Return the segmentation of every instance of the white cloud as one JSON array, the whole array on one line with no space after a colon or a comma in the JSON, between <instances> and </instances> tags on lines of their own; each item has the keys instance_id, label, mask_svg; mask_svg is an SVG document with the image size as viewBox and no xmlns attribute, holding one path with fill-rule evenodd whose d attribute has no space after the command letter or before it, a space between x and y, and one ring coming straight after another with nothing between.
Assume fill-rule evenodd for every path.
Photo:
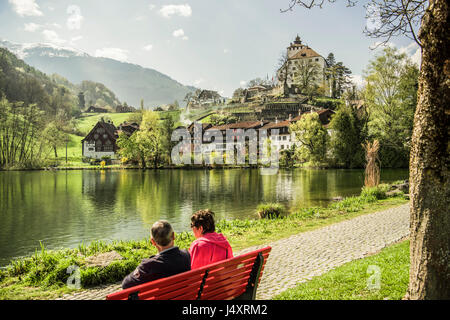
<instances>
[{"instance_id":1,"label":"white cloud","mask_svg":"<svg viewBox=\"0 0 450 320\"><path fill-rule=\"evenodd\" d=\"M129 51L127 50L122 49L118 48L103 48L101 49L97 49L95 53L96 58L97 57L104 57L109 58L120 61L127 62L128 58L128 55Z\"/></svg>"},{"instance_id":2,"label":"white cloud","mask_svg":"<svg viewBox=\"0 0 450 320\"><path fill-rule=\"evenodd\" d=\"M401 53L405 53L411 60L414 63L418 66L420 66L421 62L421 50L419 46L416 42L411 42L408 46L399 48L399 52Z\"/></svg>"},{"instance_id":3,"label":"white cloud","mask_svg":"<svg viewBox=\"0 0 450 320\"><path fill-rule=\"evenodd\" d=\"M172 15L176 15L186 17L190 17L192 14L192 10L189 4L186 4L182 5L164 5L159 11L159 12L162 16L166 18L170 18Z\"/></svg>"},{"instance_id":4,"label":"white cloud","mask_svg":"<svg viewBox=\"0 0 450 320\"><path fill-rule=\"evenodd\" d=\"M34 23L25 23L24 30L30 32L34 32L38 30L38 29L42 26Z\"/></svg>"},{"instance_id":5,"label":"white cloud","mask_svg":"<svg viewBox=\"0 0 450 320\"><path fill-rule=\"evenodd\" d=\"M183 40L187 40L190 39L186 36L183 36L182 39Z\"/></svg>"},{"instance_id":6,"label":"white cloud","mask_svg":"<svg viewBox=\"0 0 450 320\"><path fill-rule=\"evenodd\" d=\"M178 29L174 31L173 31L172 35L177 38L180 37L184 36L184 30L182 29Z\"/></svg>"},{"instance_id":7,"label":"white cloud","mask_svg":"<svg viewBox=\"0 0 450 320\"><path fill-rule=\"evenodd\" d=\"M81 24L84 18L81 14L81 10L79 6L75 5L70 5L67 9L66 13L70 15L69 16L67 20L66 25L69 30L78 30L81 28Z\"/></svg>"},{"instance_id":8,"label":"white cloud","mask_svg":"<svg viewBox=\"0 0 450 320\"><path fill-rule=\"evenodd\" d=\"M240 83L241 88L242 87L246 86L247 82L248 81L241 80Z\"/></svg>"},{"instance_id":9,"label":"white cloud","mask_svg":"<svg viewBox=\"0 0 450 320\"><path fill-rule=\"evenodd\" d=\"M414 54L410 57L411 61L417 65L419 68L421 65L421 61L422 55L421 50L419 47Z\"/></svg>"},{"instance_id":10,"label":"white cloud","mask_svg":"<svg viewBox=\"0 0 450 320\"><path fill-rule=\"evenodd\" d=\"M142 48L146 51L151 51L153 49L153 45L151 44L149 44L143 47L145 48Z\"/></svg>"},{"instance_id":11,"label":"white cloud","mask_svg":"<svg viewBox=\"0 0 450 320\"><path fill-rule=\"evenodd\" d=\"M149 10L153 10L156 6L157 5L151 4L148 5Z\"/></svg>"},{"instance_id":12,"label":"white cloud","mask_svg":"<svg viewBox=\"0 0 450 320\"><path fill-rule=\"evenodd\" d=\"M20 16L42 16L43 14L41 10L40 12L39 5L34 1L36 0L9 0L9 3L12 4L14 11Z\"/></svg>"},{"instance_id":13,"label":"white cloud","mask_svg":"<svg viewBox=\"0 0 450 320\"><path fill-rule=\"evenodd\" d=\"M62 44L66 42L66 40L61 39L57 33L55 31L45 29L42 33L47 41L53 44L61 45Z\"/></svg>"},{"instance_id":14,"label":"white cloud","mask_svg":"<svg viewBox=\"0 0 450 320\"><path fill-rule=\"evenodd\" d=\"M225 55L226 54L230 53L230 50L225 48L223 51Z\"/></svg>"},{"instance_id":15,"label":"white cloud","mask_svg":"<svg viewBox=\"0 0 450 320\"><path fill-rule=\"evenodd\" d=\"M364 79L362 75L356 74L354 74L350 76L352 82L359 88L361 88L365 86L366 82Z\"/></svg>"},{"instance_id":16,"label":"white cloud","mask_svg":"<svg viewBox=\"0 0 450 320\"><path fill-rule=\"evenodd\" d=\"M84 37L82 36L77 36L72 38L71 37L71 42L75 42L80 40Z\"/></svg>"}]
</instances>

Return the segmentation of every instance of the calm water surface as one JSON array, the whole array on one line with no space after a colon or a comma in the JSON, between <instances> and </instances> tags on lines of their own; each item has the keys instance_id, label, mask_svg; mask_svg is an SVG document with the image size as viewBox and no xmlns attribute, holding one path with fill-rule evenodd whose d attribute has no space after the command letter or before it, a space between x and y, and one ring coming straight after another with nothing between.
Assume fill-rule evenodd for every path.
<instances>
[{"instance_id":1,"label":"calm water surface","mask_svg":"<svg viewBox=\"0 0 450 320\"><path fill-rule=\"evenodd\" d=\"M149 171L129 170L105 171L60 171L0 172L0 266L4 266L13 258L32 254L42 241L47 249L75 247L83 241L88 243L94 240L117 240L142 239L149 236L149 228L157 219L165 219L171 222L176 232L189 231L190 215L198 209L211 208L219 219L254 218L257 205L262 202L281 202L292 208L314 206L326 206L333 197L358 195L363 184L363 170L281 170L275 175L261 175L257 169L229 170L173 170ZM382 170L381 181L386 182L407 178L408 170Z\"/></svg>"}]
</instances>

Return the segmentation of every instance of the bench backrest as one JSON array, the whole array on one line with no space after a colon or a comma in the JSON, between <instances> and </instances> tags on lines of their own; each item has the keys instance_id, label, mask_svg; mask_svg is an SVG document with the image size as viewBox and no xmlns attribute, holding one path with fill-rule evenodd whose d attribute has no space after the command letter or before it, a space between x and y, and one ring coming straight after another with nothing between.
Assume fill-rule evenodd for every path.
<instances>
[{"instance_id":1,"label":"bench backrest","mask_svg":"<svg viewBox=\"0 0 450 320\"><path fill-rule=\"evenodd\" d=\"M197 299L204 300L217 300L240 299L251 300L255 298L256 290L271 248L270 246L262 249L257 250L232 258L215 263L169 277L157 280L110 294L105 299L110 300L193 300Z\"/></svg>"}]
</instances>

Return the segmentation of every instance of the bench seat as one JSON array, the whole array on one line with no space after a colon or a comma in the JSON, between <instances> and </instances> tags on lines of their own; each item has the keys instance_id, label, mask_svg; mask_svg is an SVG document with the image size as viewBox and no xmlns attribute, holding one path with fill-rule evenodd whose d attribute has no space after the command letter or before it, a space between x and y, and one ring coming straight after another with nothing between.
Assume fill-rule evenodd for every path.
<instances>
[{"instance_id":1,"label":"bench seat","mask_svg":"<svg viewBox=\"0 0 450 320\"><path fill-rule=\"evenodd\" d=\"M241 255L169 277L153 281L107 295L106 300L229 300L233 299L250 300L255 300L257 287L260 281L263 270L268 257L271 250L270 246L247 253Z\"/></svg>"}]
</instances>

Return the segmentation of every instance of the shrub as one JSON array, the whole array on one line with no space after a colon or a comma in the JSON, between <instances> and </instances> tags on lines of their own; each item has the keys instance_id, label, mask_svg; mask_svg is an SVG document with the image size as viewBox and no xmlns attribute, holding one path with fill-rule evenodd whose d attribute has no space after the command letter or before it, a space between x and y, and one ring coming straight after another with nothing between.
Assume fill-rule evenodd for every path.
<instances>
[{"instance_id":1,"label":"shrub","mask_svg":"<svg viewBox=\"0 0 450 320\"><path fill-rule=\"evenodd\" d=\"M286 215L286 211L285 207L281 204L277 203L268 203L264 204L260 204L257 209L257 213L258 215L261 219L266 218L272 219L273 218L278 218L283 216Z\"/></svg>"},{"instance_id":2,"label":"shrub","mask_svg":"<svg viewBox=\"0 0 450 320\"><path fill-rule=\"evenodd\" d=\"M374 197L378 200L387 198L386 197L386 192L388 191L389 187L388 185L383 184L375 187L363 187L361 194L361 197L367 198Z\"/></svg>"}]
</instances>

